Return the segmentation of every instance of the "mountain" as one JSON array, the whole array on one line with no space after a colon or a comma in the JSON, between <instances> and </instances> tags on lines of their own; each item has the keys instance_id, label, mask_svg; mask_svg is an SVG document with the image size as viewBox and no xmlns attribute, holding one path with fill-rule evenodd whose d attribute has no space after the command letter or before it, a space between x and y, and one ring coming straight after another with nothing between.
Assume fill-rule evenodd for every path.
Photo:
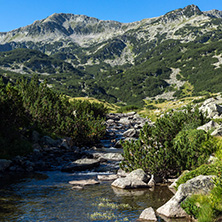
<instances>
[{"instance_id":1,"label":"mountain","mask_svg":"<svg viewBox=\"0 0 222 222\"><path fill-rule=\"evenodd\" d=\"M83 15L63 14L54 14L42 20L36 21L33 24L0 34L0 73L17 79L19 73L30 76L36 73L43 79L47 78L52 87L71 96L90 96L115 102L119 101L129 104L141 104L143 99L155 97L160 98L172 98L173 95L179 97L220 91L222 83L221 79L222 49L221 39L222 35L222 12L217 10L202 12L196 5L190 5L184 8L175 10L158 17L131 23L122 23L115 21L103 21ZM15 59L21 52L25 60ZM10 63L6 58L11 58ZM20 52L18 48L24 48ZM28 58L23 54L29 54Z\"/></svg>"}]
</instances>

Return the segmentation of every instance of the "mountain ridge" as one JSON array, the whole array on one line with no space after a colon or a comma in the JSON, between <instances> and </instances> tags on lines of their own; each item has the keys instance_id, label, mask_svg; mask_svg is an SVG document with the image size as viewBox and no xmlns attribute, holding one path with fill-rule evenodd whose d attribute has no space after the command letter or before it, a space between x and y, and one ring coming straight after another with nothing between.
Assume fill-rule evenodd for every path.
<instances>
[{"instance_id":1,"label":"mountain ridge","mask_svg":"<svg viewBox=\"0 0 222 222\"><path fill-rule=\"evenodd\" d=\"M146 19L131 23L122 23L115 21L105 21L83 15L78 15L62 13L52 15L44 19L37 21L30 25L5 33L0 33L0 52L12 51L11 54L0 54L6 56L10 56L10 64L4 58L0 63L1 72L17 72L29 75L36 73L42 78L47 74L50 84L57 89L62 88L62 92L75 96L93 96L99 98L110 98L112 102L118 101L132 103L164 93L179 96L186 94L199 93L204 90L216 91L220 88L218 81L212 85L214 81L220 79L220 59L222 32L222 12L217 10L203 12L195 5L189 5L182 9L177 9L158 17ZM18 48L22 48L36 51L30 61L25 59L23 64L19 59L17 51L13 51ZM180 70L176 76L185 86L178 86L167 80L171 78L174 69ZM37 50L47 55L44 59L38 57ZM203 79L199 88L197 78ZM63 66L69 68L64 70ZM21 51L25 54L29 52ZM216 69L213 64L217 64Z\"/></svg>"}]
</instances>

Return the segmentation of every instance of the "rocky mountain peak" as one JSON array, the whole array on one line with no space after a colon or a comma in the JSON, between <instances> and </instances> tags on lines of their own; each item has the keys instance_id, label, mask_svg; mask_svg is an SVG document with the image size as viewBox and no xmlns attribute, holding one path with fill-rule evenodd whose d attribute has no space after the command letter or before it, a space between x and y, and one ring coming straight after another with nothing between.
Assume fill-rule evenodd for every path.
<instances>
[{"instance_id":1,"label":"rocky mountain peak","mask_svg":"<svg viewBox=\"0 0 222 222\"><path fill-rule=\"evenodd\" d=\"M204 12L204 14L210 17L215 18L222 18L222 11L216 10L215 9L208 11Z\"/></svg>"},{"instance_id":2,"label":"rocky mountain peak","mask_svg":"<svg viewBox=\"0 0 222 222\"><path fill-rule=\"evenodd\" d=\"M175 10L171 11L167 13L162 17L162 21L166 23L171 22L178 20L179 20L184 17L190 17L203 14L199 8L198 6L194 5L189 5L184 8L182 8Z\"/></svg>"}]
</instances>

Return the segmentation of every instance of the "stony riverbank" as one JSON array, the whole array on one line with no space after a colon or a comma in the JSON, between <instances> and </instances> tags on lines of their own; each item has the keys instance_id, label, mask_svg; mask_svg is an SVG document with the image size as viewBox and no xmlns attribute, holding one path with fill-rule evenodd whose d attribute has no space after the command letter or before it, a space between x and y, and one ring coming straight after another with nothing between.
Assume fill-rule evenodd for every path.
<instances>
[{"instance_id":1,"label":"stony riverbank","mask_svg":"<svg viewBox=\"0 0 222 222\"><path fill-rule=\"evenodd\" d=\"M139 117L135 112L125 114L108 114L105 123L107 127L105 138L98 144L92 147L81 147L73 146L72 138L67 138L59 139L55 140L47 136L41 137L39 133L35 131L32 136L33 148L33 153L26 156L17 156L11 160L0 160L0 172L8 171L13 172L30 172L37 171L60 170L64 170L67 166L80 159L93 159L99 162L92 167L94 168L102 163L109 161L119 161L122 159L121 152L121 146L119 143L119 139L124 139L128 140L137 139L140 130L147 121L151 122L147 119ZM80 163L78 170L91 169L91 166L83 168L81 169Z\"/></svg>"}]
</instances>

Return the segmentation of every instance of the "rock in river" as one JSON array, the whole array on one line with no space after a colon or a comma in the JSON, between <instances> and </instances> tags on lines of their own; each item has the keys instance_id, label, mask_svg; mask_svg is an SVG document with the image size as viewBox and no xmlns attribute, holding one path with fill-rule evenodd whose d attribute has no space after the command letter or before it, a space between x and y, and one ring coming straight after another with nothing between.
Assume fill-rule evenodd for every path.
<instances>
[{"instance_id":1,"label":"rock in river","mask_svg":"<svg viewBox=\"0 0 222 222\"><path fill-rule=\"evenodd\" d=\"M66 172L80 171L89 170L99 166L100 165L100 161L99 160L84 158L86 159L80 159L70 163L62 168L61 171Z\"/></svg>"},{"instance_id":2,"label":"rock in river","mask_svg":"<svg viewBox=\"0 0 222 222\"><path fill-rule=\"evenodd\" d=\"M99 184L99 181L97 181L93 179L89 179L87 180L82 180L70 181L69 184L76 186L83 186L92 185Z\"/></svg>"},{"instance_id":3,"label":"rock in river","mask_svg":"<svg viewBox=\"0 0 222 222\"><path fill-rule=\"evenodd\" d=\"M148 221L157 221L157 216L156 218L155 212L152 207L148 207L150 208L146 208L141 214L139 218L140 219L142 219Z\"/></svg>"},{"instance_id":4,"label":"rock in river","mask_svg":"<svg viewBox=\"0 0 222 222\"><path fill-rule=\"evenodd\" d=\"M149 187L147 183L149 180L149 178L145 172L141 169L138 169L133 171L124 178L119 178L115 180L112 184L112 186L124 189L128 189L139 188Z\"/></svg>"}]
</instances>

